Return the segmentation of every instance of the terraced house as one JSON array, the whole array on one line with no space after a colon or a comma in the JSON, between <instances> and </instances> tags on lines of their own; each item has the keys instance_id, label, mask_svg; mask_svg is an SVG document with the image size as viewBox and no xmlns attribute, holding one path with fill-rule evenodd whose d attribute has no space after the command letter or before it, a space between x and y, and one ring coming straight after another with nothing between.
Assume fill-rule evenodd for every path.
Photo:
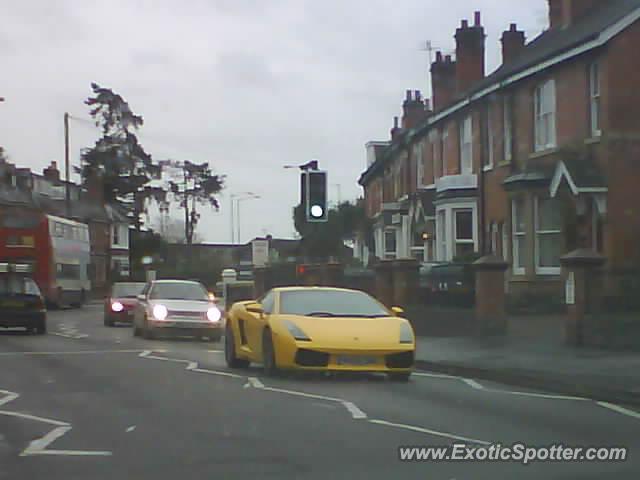
<instances>
[{"instance_id":1,"label":"terraced house","mask_svg":"<svg viewBox=\"0 0 640 480\"><path fill-rule=\"evenodd\" d=\"M431 67L433 99L423 99L418 91L407 91L401 121L396 118L389 142L373 142L367 145L368 167L359 180L364 189L368 215L374 220L374 257L387 259L415 257L421 261L449 261L473 252L498 254L510 263L508 287L512 293L534 291L545 294L561 292L560 256L578 248L589 248L606 256L608 272L640 267L640 201L637 194L640 175L640 59L637 49L640 44L640 0L549 0L549 28L527 44L524 33L513 23L501 36L503 64L491 74L485 75L485 33L478 11L471 23L464 20L455 32L456 58L438 53Z\"/></svg>"}]
</instances>

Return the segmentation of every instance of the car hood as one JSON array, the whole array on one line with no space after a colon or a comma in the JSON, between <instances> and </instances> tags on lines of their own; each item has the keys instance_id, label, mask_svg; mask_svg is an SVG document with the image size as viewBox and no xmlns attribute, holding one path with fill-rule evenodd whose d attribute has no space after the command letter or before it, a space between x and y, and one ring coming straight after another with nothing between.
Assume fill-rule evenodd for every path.
<instances>
[{"instance_id":1,"label":"car hood","mask_svg":"<svg viewBox=\"0 0 640 480\"><path fill-rule=\"evenodd\" d=\"M290 321L302 330L309 337L314 348L345 348L368 349L386 349L399 346L401 325L406 324L410 326L409 322L405 319L394 317L372 318L360 318L338 317L333 318L311 317L292 315L279 315L280 331L288 333L286 322Z\"/></svg>"},{"instance_id":2,"label":"car hood","mask_svg":"<svg viewBox=\"0 0 640 480\"><path fill-rule=\"evenodd\" d=\"M170 300L156 299L149 302L149 307L152 308L156 305L164 305L169 311L192 312L199 312L197 313L205 312L212 307L216 307L216 305L210 302L204 302L181 300Z\"/></svg>"}]
</instances>

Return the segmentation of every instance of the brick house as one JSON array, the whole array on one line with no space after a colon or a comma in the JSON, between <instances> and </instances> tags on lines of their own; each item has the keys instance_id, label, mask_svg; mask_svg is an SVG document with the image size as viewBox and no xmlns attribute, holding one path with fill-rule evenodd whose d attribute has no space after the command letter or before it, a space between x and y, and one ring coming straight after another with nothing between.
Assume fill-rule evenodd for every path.
<instances>
[{"instance_id":1,"label":"brick house","mask_svg":"<svg viewBox=\"0 0 640 480\"><path fill-rule=\"evenodd\" d=\"M382 258L415 257L422 261L446 261L475 252L502 255L511 265L508 285L510 292L560 293L560 256L579 247L591 248L608 257L608 272L640 265L640 204L634 194L640 173L640 102L640 58L633 50L640 41L640 0L548 0L550 27L529 43L513 23L501 36L503 64L490 75L485 75L485 34L478 11L471 26L465 19L456 31L456 59L438 53L432 67L433 110L418 92L407 92L401 126L396 118L389 146L371 153L376 158L358 180L364 189L368 215L374 220L375 257Z\"/></svg>"},{"instance_id":2,"label":"brick house","mask_svg":"<svg viewBox=\"0 0 640 480\"><path fill-rule=\"evenodd\" d=\"M71 219L88 224L91 253L89 276L94 290L101 291L107 288L111 279L120 276L129 276L129 221L126 215L115 206L105 204L100 196L101 188L95 185L86 191L80 186L72 183L68 185L70 200L69 210L65 201L67 185L60 177L60 173L55 162L45 169L42 174L38 174L27 168L19 168L8 162L0 162L0 213L11 211L14 214L28 213L47 214Z\"/></svg>"}]
</instances>

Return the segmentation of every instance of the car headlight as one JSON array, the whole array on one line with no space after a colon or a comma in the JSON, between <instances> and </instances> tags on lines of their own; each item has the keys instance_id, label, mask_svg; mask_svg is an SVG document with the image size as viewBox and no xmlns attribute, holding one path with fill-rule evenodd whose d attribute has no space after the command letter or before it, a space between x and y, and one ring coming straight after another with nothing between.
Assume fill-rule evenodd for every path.
<instances>
[{"instance_id":1,"label":"car headlight","mask_svg":"<svg viewBox=\"0 0 640 480\"><path fill-rule=\"evenodd\" d=\"M111 308L113 312L119 312L123 311L124 307L123 304L117 301L116 301L111 304Z\"/></svg>"},{"instance_id":2,"label":"car headlight","mask_svg":"<svg viewBox=\"0 0 640 480\"><path fill-rule=\"evenodd\" d=\"M153 315L155 319L160 320L162 321L166 319L168 315L168 311L166 307L163 305L155 305L153 308Z\"/></svg>"},{"instance_id":3,"label":"car headlight","mask_svg":"<svg viewBox=\"0 0 640 480\"><path fill-rule=\"evenodd\" d=\"M219 309L215 307L212 307L208 309L207 314L207 319L212 322L218 322L221 318L221 313Z\"/></svg>"},{"instance_id":4,"label":"car headlight","mask_svg":"<svg viewBox=\"0 0 640 480\"><path fill-rule=\"evenodd\" d=\"M400 329L400 335L399 342L402 344L409 344L413 343L414 339L414 337L412 329L409 324L405 323L402 323Z\"/></svg>"},{"instance_id":5,"label":"car headlight","mask_svg":"<svg viewBox=\"0 0 640 480\"><path fill-rule=\"evenodd\" d=\"M290 321L285 321L284 323L286 327L289 332L296 340L303 341L309 341L311 340L297 325Z\"/></svg>"}]
</instances>

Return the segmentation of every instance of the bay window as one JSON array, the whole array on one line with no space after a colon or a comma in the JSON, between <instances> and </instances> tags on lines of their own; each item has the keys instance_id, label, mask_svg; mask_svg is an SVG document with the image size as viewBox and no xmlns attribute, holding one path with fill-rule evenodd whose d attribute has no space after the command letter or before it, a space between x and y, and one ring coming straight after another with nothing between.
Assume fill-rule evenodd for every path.
<instances>
[{"instance_id":1,"label":"bay window","mask_svg":"<svg viewBox=\"0 0 640 480\"><path fill-rule=\"evenodd\" d=\"M475 250L475 245L473 233L473 210L454 210L454 249L454 257L467 255L473 253Z\"/></svg>"},{"instance_id":2,"label":"bay window","mask_svg":"<svg viewBox=\"0 0 640 480\"><path fill-rule=\"evenodd\" d=\"M526 233L525 212L525 202L523 198L517 198L512 201L512 266L514 275L523 275L525 272Z\"/></svg>"},{"instance_id":3,"label":"bay window","mask_svg":"<svg viewBox=\"0 0 640 480\"><path fill-rule=\"evenodd\" d=\"M536 197L535 206L535 245L536 273L541 274L560 274L560 259L563 249L562 224L562 211L556 200L548 198Z\"/></svg>"}]
</instances>

